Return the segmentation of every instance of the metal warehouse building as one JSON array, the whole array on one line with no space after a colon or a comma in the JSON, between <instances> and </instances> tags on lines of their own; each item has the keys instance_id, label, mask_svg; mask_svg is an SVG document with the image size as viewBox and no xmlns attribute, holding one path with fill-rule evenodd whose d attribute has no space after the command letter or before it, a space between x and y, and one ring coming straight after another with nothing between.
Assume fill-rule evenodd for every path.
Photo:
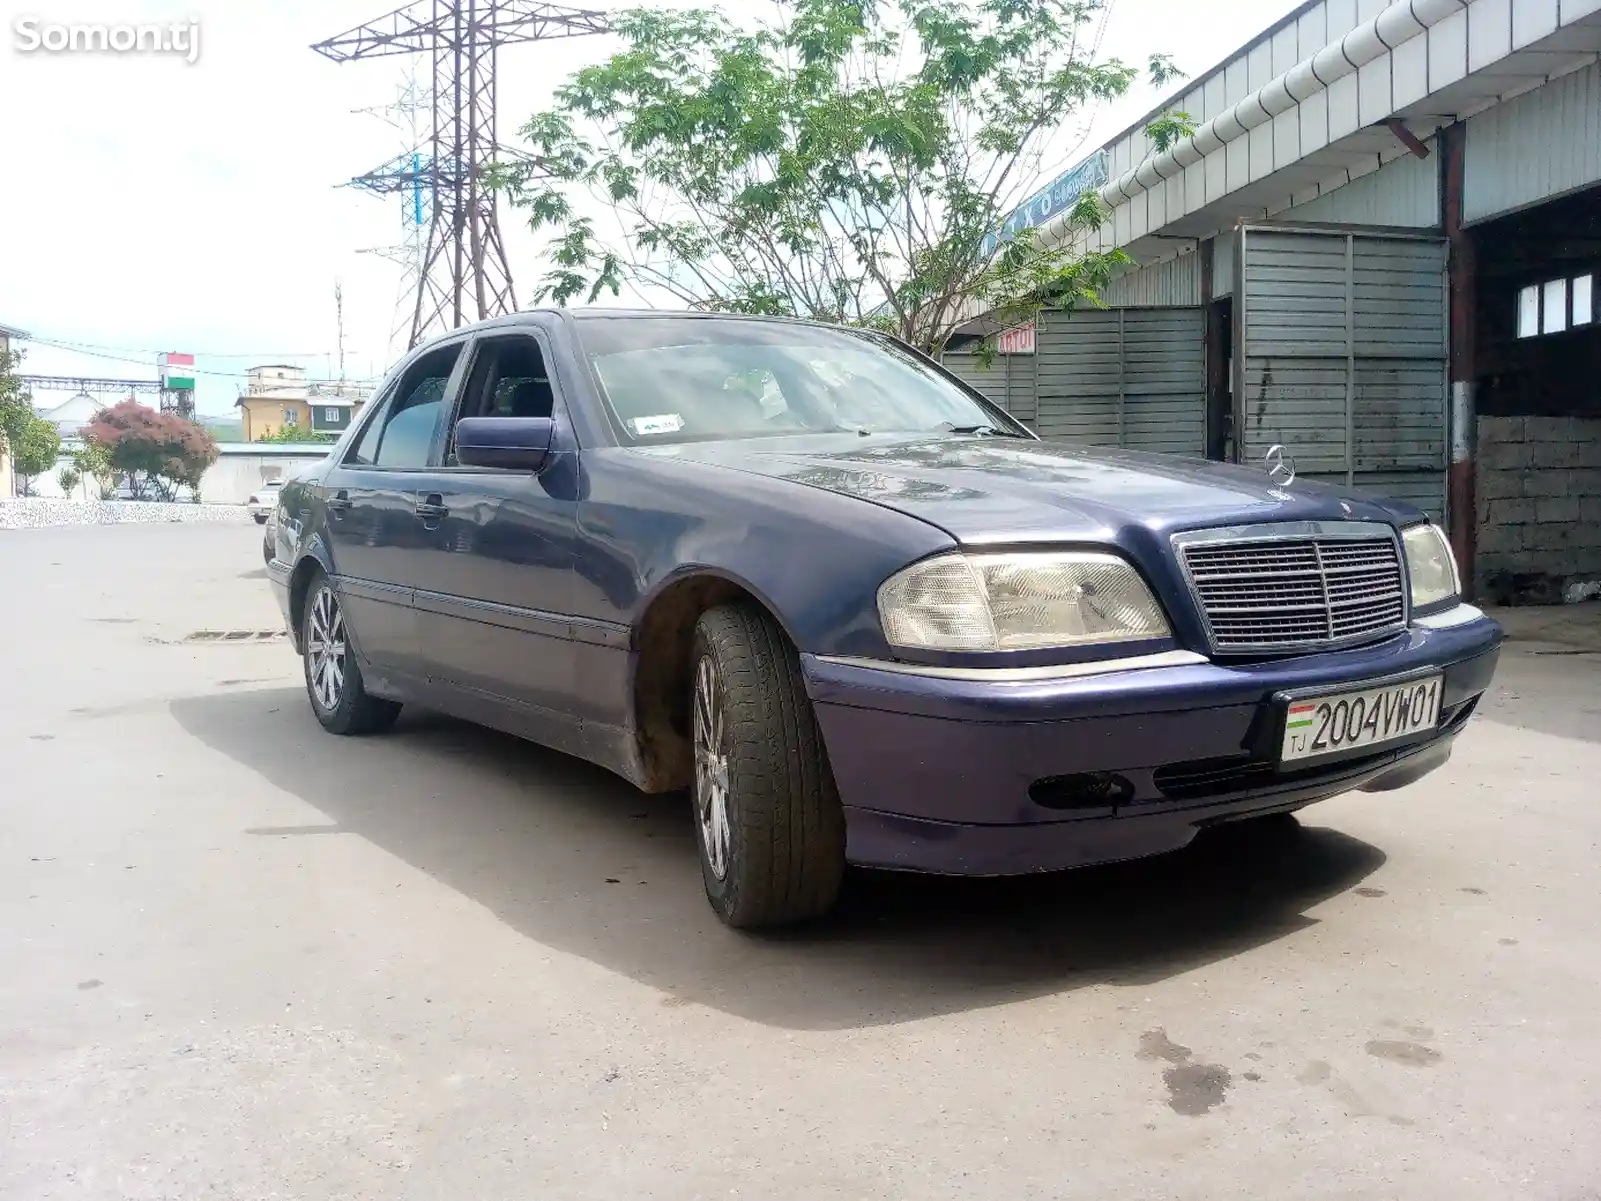
<instances>
[{"instance_id":1,"label":"metal warehouse building","mask_svg":"<svg viewBox=\"0 0 1601 1201\"><path fill-rule=\"evenodd\" d=\"M1159 154L1143 133L1147 118L1033 198L1006 225L1036 228L1049 245L1063 238L1062 213L1085 187L1097 187L1113 218L1085 247L1125 249L1138 266L1111 283L1106 309L1043 314L1034 327L1005 332L988 370L954 341L946 363L1048 437L1252 462L1278 442L1293 456L1300 478L1346 483L1415 502L1448 523L1466 577L1482 597L1514 601L1576 599L1601 584L1601 13L1598 0L1311 0L1159 109L1189 113L1197 132Z\"/></svg>"}]
</instances>

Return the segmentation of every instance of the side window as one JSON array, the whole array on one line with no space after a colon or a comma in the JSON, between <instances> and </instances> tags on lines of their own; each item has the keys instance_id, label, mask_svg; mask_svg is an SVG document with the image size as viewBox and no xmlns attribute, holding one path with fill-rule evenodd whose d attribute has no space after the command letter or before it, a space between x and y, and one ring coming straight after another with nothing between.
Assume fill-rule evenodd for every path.
<instances>
[{"instance_id":1,"label":"side window","mask_svg":"<svg viewBox=\"0 0 1601 1201\"><path fill-rule=\"evenodd\" d=\"M553 416L554 395L539 344L530 334L481 339L478 343L472 370L458 406L457 417L505 417L548 418ZM453 428L445 463L455 464Z\"/></svg>"},{"instance_id":2,"label":"side window","mask_svg":"<svg viewBox=\"0 0 1601 1201\"><path fill-rule=\"evenodd\" d=\"M429 451L450 377L462 347L457 344L429 353L412 366L401 379L389 406L377 415L363 434L348 462L358 465L398 468L421 468L427 466Z\"/></svg>"}]
</instances>

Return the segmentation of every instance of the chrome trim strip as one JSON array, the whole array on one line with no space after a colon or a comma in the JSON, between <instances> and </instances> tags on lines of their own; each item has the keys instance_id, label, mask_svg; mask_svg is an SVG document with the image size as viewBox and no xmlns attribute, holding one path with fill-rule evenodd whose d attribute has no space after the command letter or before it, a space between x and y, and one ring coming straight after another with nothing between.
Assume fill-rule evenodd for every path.
<instances>
[{"instance_id":1,"label":"chrome trim strip","mask_svg":"<svg viewBox=\"0 0 1601 1201\"><path fill-rule=\"evenodd\" d=\"M925 677L984 683L1031 683L1140 670L1205 664L1210 661L1204 656L1188 650L1170 650L1146 655L1069 664L1011 668L974 668L912 664L895 661L849 656L816 655L816 661L837 665Z\"/></svg>"},{"instance_id":2,"label":"chrome trim strip","mask_svg":"<svg viewBox=\"0 0 1601 1201\"><path fill-rule=\"evenodd\" d=\"M1213 527L1181 531L1170 536L1174 545L1263 540L1273 541L1314 537L1340 538L1345 537L1365 538L1396 537L1396 530L1387 523L1337 520L1301 520L1222 527Z\"/></svg>"},{"instance_id":3,"label":"chrome trim strip","mask_svg":"<svg viewBox=\"0 0 1601 1201\"><path fill-rule=\"evenodd\" d=\"M1460 603L1454 607L1435 614L1416 617L1412 625L1432 629L1443 629L1468 624L1485 618L1483 611L1471 604Z\"/></svg>"}]
</instances>

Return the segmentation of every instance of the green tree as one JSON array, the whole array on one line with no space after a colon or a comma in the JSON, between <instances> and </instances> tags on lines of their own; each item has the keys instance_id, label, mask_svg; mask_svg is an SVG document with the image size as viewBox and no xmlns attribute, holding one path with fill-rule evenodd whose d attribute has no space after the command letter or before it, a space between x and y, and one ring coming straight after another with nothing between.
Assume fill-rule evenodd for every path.
<instances>
[{"instance_id":1,"label":"green tree","mask_svg":"<svg viewBox=\"0 0 1601 1201\"><path fill-rule=\"evenodd\" d=\"M550 263L536 298L561 303L619 293L624 282L665 291L692 308L789 315L875 326L925 349L939 351L958 324L984 309L1017 315L1096 299L1114 267L1129 260L1120 252L1077 255L1068 244L1047 250L1030 234L987 249L986 236L1048 178L1059 133L1086 106L1123 95L1139 74L1134 67L1095 54L1108 0L894 0L776 0L769 20L746 27L713 10L632 10L612 15L624 48L603 63L579 70L523 128L535 160L502 165L495 176L536 229L551 232ZM1080 230L1104 223L1105 209L1093 191L1078 199L1067 220ZM1179 75L1167 56L1157 54L1147 64L1158 84ZM595 219L606 211L619 232L605 233Z\"/></svg>"},{"instance_id":2,"label":"green tree","mask_svg":"<svg viewBox=\"0 0 1601 1201\"><path fill-rule=\"evenodd\" d=\"M32 414L7 436L14 471L21 484L21 492L24 497L31 495L33 479L51 469L60 457L61 442L60 435L53 423Z\"/></svg>"},{"instance_id":3,"label":"green tree","mask_svg":"<svg viewBox=\"0 0 1601 1201\"><path fill-rule=\"evenodd\" d=\"M10 445L13 439L20 434L27 422L35 417L31 394L23 388L17 372L22 356L20 352L0 351L0 457L10 453Z\"/></svg>"},{"instance_id":4,"label":"green tree","mask_svg":"<svg viewBox=\"0 0 1601 1201\"><path fill-rule=\"evenodd\" d=\"M76 491L83 478L82 473L74 466L67 466L60 469L57 473L57 481L65 496L71 498Z\"/></svg>"},{"instance_id":5,"label":"green tree","mask_svg":"<svg viewBox=\"0 0 1601 1201\"><path fill-rule=\"evenodd\" d=\"M74 457L74 467L80 477L93 480L98 491L99 499L107 499L115 490L118 473L111 461L110 449L106 445L86 439Z\"/></svg>"}]
</instances>

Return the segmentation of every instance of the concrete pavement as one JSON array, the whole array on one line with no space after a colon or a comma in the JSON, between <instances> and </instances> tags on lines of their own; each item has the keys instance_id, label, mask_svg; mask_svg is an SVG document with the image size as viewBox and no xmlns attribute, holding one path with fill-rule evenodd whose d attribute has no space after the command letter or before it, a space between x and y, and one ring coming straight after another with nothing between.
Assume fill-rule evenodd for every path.
<instances>
[{"instance_id":1,"label":"concrete pavement","mask_svg":"<svg viewBox=\"0 0 1601 1201\"><path fill-rule=\"evenodd\" d=\"M153 526L0 532L0 1198L730 1198L1196 1198L1523 1198L1562 1201L1601 1197L1601 875L1601 654L1508 649L1497 685L1447 768L1401 793L1341 798L1306 811L1301 832L1284 839L1220 837L1164 859L1018 883L858 877L839 917L809 931L753 938L721 929L701 895L687 810L546 750L428 714L406 713L393 735L356 741L327 737L308 713L296 658L281 640L185 642L195 632L276 630L255 527Z\"/></svg>"}]
</instances>

